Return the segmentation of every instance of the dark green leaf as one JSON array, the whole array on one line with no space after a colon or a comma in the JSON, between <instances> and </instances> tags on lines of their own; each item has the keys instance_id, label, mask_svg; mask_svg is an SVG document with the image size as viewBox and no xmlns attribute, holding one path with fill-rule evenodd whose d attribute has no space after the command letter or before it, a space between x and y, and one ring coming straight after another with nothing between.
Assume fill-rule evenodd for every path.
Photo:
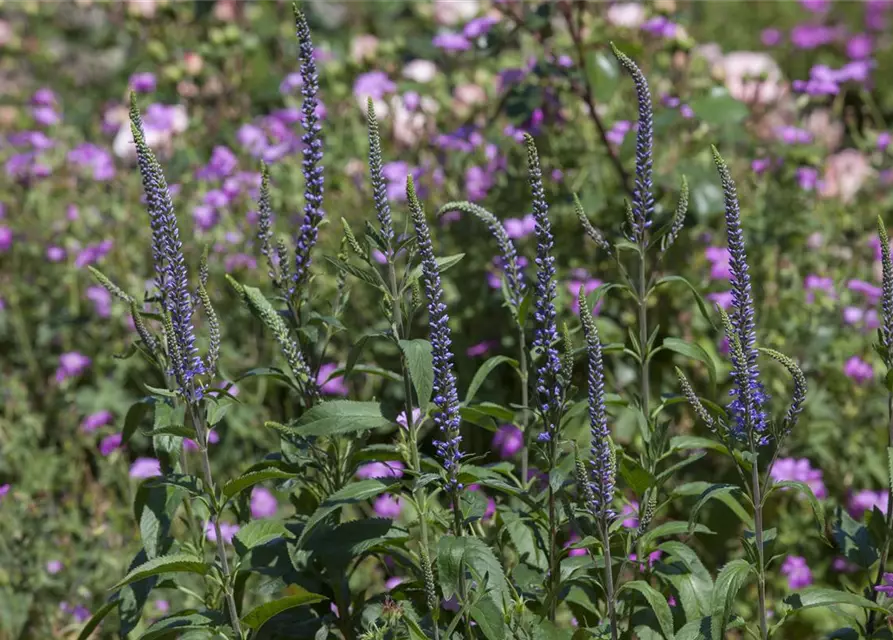
<instances>
[{"instance_id":1,"label":"dark green leaf","mask_svg":"<svg viewBox=\"0 0 893 640\"><path fill-rule=\"evenodd\" d=\"M236 478L229 481L223 486L222 493L224 500L226 501L231 499L240 492L261 482L272 479L282 479L294 477L296 474L272 467L246 473Z\"/></svg>"},{"instance_id":2,"label":"dark green leaf","mask_svg":"<svg viewBox=\"0 0 893 640\"><path fill-rule=\"evenodd\" d=\"M374 402L361 402L346 400L335 400L318 404L307 411L295 422L289 425L289 429L300 436L332 436L390 426L391 422L382 416L379 405Z\"/></svg>"},{"instance_id":3,"label":"dark green leaf","mask_svg":"<svg viewBox=\"0 0 893 640\"><path fill-rule=\"evenodd\" d=\"M731 614L735 598L738 592L747 582L754 568L750 563L743 559L736 559L726 564L722 569L717 577L712 600L711 633L712 637L718 639L724 637L727 623Z\"/></svg>"},{"instance_id":4,"label":"dark green leaf","mask_svg":"<svg viewBox=\"0 0 893 640\"><path fill-rule=\"evenodd\" d=\"M128 411L125 417L122 433L122 445L126 444L130 439L147 413L154 403L155 399L151 397L146 397L131 406Z\"/></svg>"},{"instance_id":5,"label":"dark green leaf","mask_svg":"<svg viewBox=\"0 0 893 640\"><path fill-rule=\"evenodd\" d=\"M364 501L383 493L394 483L396 479L369 479L351 483L327 497L312 515L303 529L297 546L300 548L314 527L330 514L342 507Z\"/></svg>"},{"instance_id":6,"label":"dark green leaf","mask_svg":"<svg viewBox=\"0 0 893 640\"><path fill-rule=\"evenodd\" d=\"M87 640L91 635L94 630L98 628L103 619L113 610L118 606L117 601L112 600L104 604L92 615L83 628L77 638L77 640Z\"/></svg>"},{"instance_id":7,"label":"dark green leaf","mask_svg":"<svg viewBox=\"0 0 893 640\"><path fill-rule=\"evenodd\" d=\"M773 483L766 495L766 500L772 492L786 488L794 488L807 498L815 516L821 535L825 535L826 522L823 509L810 486L805 483L798 481L784 481Z\"/></svg>"},{"instance_id":8,"label":"dark green leaf","mask_svg":"<svg viewBox=\"0 0 893 640\"><path fill-rule=\"evenodd\" d=\"M490 597L486 596L477 600L470 608L470 614L472 618L477 624L478 628L487 640L505 640L507 632L504 616L501 610Z\"/></svg>"},{"instance_id":9,"label":"dark green leaf","mask_svg":"<svg viewBox=\"0 0 893 640\"><path fill-rule=\"evenodd\" d=\"M675 275L661 277L654 285L654 290L662 285L677 282L684 284L691 292L694 295L696 303L703 317L707 320L711 327L715 330L716 327L712 319L705 302L701 295L695 287L688 280L681 276Z\"/></svg>"},{"instance_id":10,"label":"dark green leaf","mask_svg":"<svg viewBox=\"0 0 893 640\"><path fill-rule=\"evenodd\" d=\"M687 357L701 362L707 367L708 375L710 380L711 388L715 388L717 381L716 365L713 359L700 345L686 342L676 338L668 337L664 339L662 346L666 349Z\"/></svg>"},{"instance_id":11,"label":"dark green leaf","mask_svg":"<svg viewBox=\"0 0 893 640\"><path fill-rule=\"evenodd\" d=\"M243 616L241 622L250 629L257 629L274 616L282 612L295 607L322 602L328 599L324 596L309 592L300 587L290 586L291 591L300 591L274 601L265 603L253 609Z\"/></svg>"},{"instance_id":12,"label":"dark green leaf","mask_svg":"<svg viewBox=\"0 0 893 640\"><path fill-rule=\"evenodd\" d=\"M431 398L434 377L433 368L432 346L429 341L421 339L413 340L400 340L399 345L404 354L410 376L418 398L419 407L425 416Z\"/></svg>"},{"instance_id":13,"label":"dark green leaf","mask_svg":"<svg viewBox=\"0 0 893 640\"><path fill-rule=\"evenodd\" d=\"M249 551L255 547L263 545L275 539L289 535L288 531L284 524L276 520L265 519L251 521L237 532L234 538L234 545L239 555L244 555Z\"/></svg>"},{"instance_id":14,"label":"dark green leaf","mask_svg":"<svg viewBox=\"0 0 893 640\"><path fill-rule=\"evenodd\" d=\"M667 640L674 640L674 629L672 613L668 604L664 596L657 591L650 585L646 582L641 580L635 580L623 584L617 591L618 594L626 590L635 590L645 597L658 622L661 631Z\"/></svg>"},{"instance_id":15,"label":"dark green leaf","mask_svg":"<svg viewBox=\"0 0 893 640\"><path fill-rule=\"evenodd\" d=\"M466 392L463 404L467 405L473 400L481 386L492 371L501 364L506 363L515 368L519 366L517 360L502 355L498 355L490 358L482 364L475 374Z\"/></svg>"},{"instance_id":16,"label":"dark green leaf","mask_svg":"<svg viewBox=\"0 0 893 640\"><path fill-rule=\"evenodd\" d=\"M851 593L826 588L814 587L791 594L784 598L784 602L797 611L815 607L823 607L835 605L849 605L884 612L884 608L861 596Z\"/></svg>"},{"instance_id":17,"label":"dark green leaf","mask_svg":"<svg viewBox=\"0 0 893 640\"><path fill-rule=\"evenodd\" d=\"M161 640L165 638L183 638L182 633L192 631L202 631L205 637L214 637L210 632L213 628L227 624L226 618L217 612L188 610L176 613L158 620L149 626L144 633L140 636L139 640Z\"/></svg>"},{"instance_id":18,"label":"dark green leaf","mask_svg":"<svg viewBox=\"0 0 893 640\"><path fill-rule=\"evenodd\" d=\"M206 574L209 568L201 559L189 554L180 554L161 556L151 560L137 567L126 575L126 576L111 589L116 590L126 585L145 578L166 573L187 572L202 575Z\"/></svg>"},{"instance_id":19,"label":"dark green leaf","mask_svg":"<svg viewBox=\"0 0 893 640\"><path fill-rule=\"evenodd\" d=\"M454 593L459 593L461 575L469 567L483 582L481 586L496 602L506 602L511 596L502 566L490 547L482 539L447 535L440 538L438 545L437 558L438 575L445 598L450 598Z\"/></svg>"}]
</instances>

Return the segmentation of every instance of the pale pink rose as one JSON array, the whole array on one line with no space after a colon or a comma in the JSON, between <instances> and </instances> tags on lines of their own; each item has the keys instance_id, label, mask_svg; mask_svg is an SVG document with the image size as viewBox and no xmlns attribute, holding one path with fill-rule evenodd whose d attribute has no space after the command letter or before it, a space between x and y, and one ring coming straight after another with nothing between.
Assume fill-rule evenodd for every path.
<instances>
[{"instance_id":1,"label":"pale pink rose","mask_svg":"<svg viewBox=\"0 0 893 640\"><path fill-rule=\"evenodd\" d=\"M632 29L637 28L644 23L645 17L645 7L640 3L636 2L615 3L609 7L605 15L607 21L610 25Z\"/></svg>"},{"instance_id":2,"label":"pale pink rose","mask_svg":"<svg viewBox=\"0 0 893 640\"><path fill-rule=\"evenodd\" d=\"M788 92L787 83L783 80L782 73L779 66L769 54L759 52L740 51L726 54L720 62L726 86L731 96L736 99L751 104L771 104L776 102Z\"/></svg>"},{"instance_id":3,"label":"pale pink rose","mask_svg":"<svg viewBox=\"0 0 893 640\"><path fill-rule=\"evenodd\" d=\"M860 152L854 149L846 149L826 158L824 177L819 190L820 196L824 198L836 198L845 204L851 202L862 186L875 173L867 158Z\"/></svg>"},{"instance_id":4,"label":"pale pink rose","mask_svg":"<svg viewBox=\"0 0 893 640\"><path fill-rule=\"evenodd\" d=\"M455 25L461 22L465 22L476 16L480 8L480 4L478 0L434 0L434 18L438 25L449 26Z\"/></svg>"},{"instance_id":5,"label":"pale pink rose","mask_svg":"<svg viewBox=\"0 0 893 640\"><path fill-rule=\"evenodd\" d=\"M438 70L434 62L422 59L415 59L406 64L403 68L402 73L404 78L420 83L427 83L431 81L436 77Z\"/></svg>"},{"instance_id":6,"label":"pale pink rose","mask_svg":"<svg viewBox=\"0 0 893 640\"><path fill-rule=\"evenodd\" d=\"M361 63L368 60L374 60L378 48L379 42L378 38L370 34L362 34L357 36L351 41L350 48L350 56L353 61L357 63Z\"/></svg>"}]
</instances>

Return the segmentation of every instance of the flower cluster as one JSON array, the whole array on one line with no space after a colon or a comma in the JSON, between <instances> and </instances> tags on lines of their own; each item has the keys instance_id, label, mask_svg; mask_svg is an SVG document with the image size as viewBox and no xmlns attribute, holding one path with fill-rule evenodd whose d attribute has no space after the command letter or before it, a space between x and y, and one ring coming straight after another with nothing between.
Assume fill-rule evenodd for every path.
<instances>
[{"instance_id":1,"label":"flower cluster","mask_svg":"<svg viewBox=\"0 0 893 640\"><path fill-rule=\"evenodd\" d=\"M428 303L429 322L434 374L432 403L437 407L433 420L440 432L440 440L436 440L434 444L447 475L447 490L456 493L463 487L458 481L459 466L462 458L458 393L453 368L452 340L440 276L425 215L416 193L414 182L411 177L407 181L407 197L414 226Z\"/></svg>"},{"instance_id":2,"label":"flower cluster","mask_svg":"<svg viewBox=\"0 0 893 640\"><path fill-rule=\"evenodd\" d=\"M536 223L537 249L536 253L537 277L535 292L534 333L533 348L539 354L540 360L537 366L535 386L539 403L539 410L544 423L544 431L538 437L539 441L549 442L557 433L557 414L561 407L562 391L560 383L561 363L559 353L555 345L558 338L555 303L556 290L554 257L552 253L554 243L549 216L549 208L546 202L538 153L533 138L528 135L526 139L529 179L532 193L533 211Z\"/></svg>"},{"instance_id":3,"label":"flower cluster","mask_svg":"<svg viewBox=\"0 0 893 640\"><path fill-rule=\"evenodd\" d=\"M296 242L292 292L308 277L307 271L311 262L310 253L318 238L318 227L324 215L323 207L324 180L322 163L323 157L323 144L321 132L320 118L317 111L318 78L311 35L304 14L295 6L295 15L297 34L299 40L301 65L300 71L303 82L301 89L303 98L302 109L302 125L305 131L302 137L303 149L302 169L305 182L304 191L304 218Z\"/></svg>"},{"instance_id":4,"label":"flower cluster","mask_svg":"<svg viewBox=\"0 0 893 640\"><path fill-rule=\"evenodd\" d=\"M727 336L730 342L737 342L741 349L732 349L733 376L736 384L731 392L735 399L728 407L734 422L733 433L737 438L747 440L751 438L759 445L766 444L767 417L763 407L768 397L759 378L755 330L755 316L751 282L749 274L740 217L740 208L735 184L724 161L714 147L714 159L720 175L724 192L729 253L729 267L732 290L732 311L730 317L733 334Z\"/></svg>"}]
</instances>

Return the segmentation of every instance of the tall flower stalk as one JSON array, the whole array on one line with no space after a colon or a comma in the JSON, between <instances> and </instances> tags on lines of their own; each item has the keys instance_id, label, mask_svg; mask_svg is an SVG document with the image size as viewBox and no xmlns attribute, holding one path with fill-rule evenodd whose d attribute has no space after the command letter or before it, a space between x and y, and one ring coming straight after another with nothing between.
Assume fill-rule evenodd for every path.
<instances>
[{"instance_id":1,"label":"tall flower stalk","mask_svg":"<svg viewBox=\"0 0 893 640\"><path fill-rule=\"evenodd\" d=\"M881 254L882 270L881 325L878 331L878 342L877 349L886 364L888 380L893 370L893 257L890 250L890 243L885 223L879 215L877 222L877 228ZM893 472L891 472L888 482L888 497L884 539L881 549L877 574L872 586L870 597L876 602L879 592L878 587L882 586L893 535ZM888 391L888 447L887 451L889 466L893 470L893 391ZM875 630L876 620L876 612L871 610L867 623L867 634L871 635Z\"/></svg>"},{"instance_id":2,"label":"tall flower stalk","mask_svg":"<svg viewBox=\"0 0 893 640\"><path fill-rule=\"evenodd\" d=\"M450 202L442 206L437 213L438 217L446 213L456 211L473 215L486 224L497 243L500 254L499 258L504 281L503 292L506 303L510 310L518 335L518 370L521 388L521 402L522 412L519 422L522 435L521 462L521 482L526 485L529 465L529 455L527 425L527 408L529 400L529 381L527 344L525 324L521 316L521 305L527 290L527 286L519 263L517 249L502 224L493 213L474 203L473 202Z\"/></svg>"},{"instance_id":3,"label":"tall flower stalk","mask_svg":"<svg viewBox=\"0 0 893 640\"><path fill-rule=\"evenodd\" d=\"M640 366L640 403L645 420L649 420L650 383L647 305L649 290L647 256L649 245L648 231L652 225L655 202L653 192L653 104L647 79L637 65L627 56L618 50L612 43L612 50L620 65L632 77L638 102L638 120L636 138L635 182L631 203L627 210L626 238L637 246L639 258L636 294L638 309L638 334Z\"/></svg>"},{"instance_id":4,"label":"tall flower stalk","mask_svg":"<svg viewBox=\"0 0 893 640\"><path fill-rule=\"evenodd\" d=\"M383 158L378 124L373 102L370 98L367 102L368 136L369 147L368 162L379 233L387 263L387 285L390 297L391 329L398 344L410 338L408 329L409 321L404 322L403 295L398 285L392 216L383 171ZM434 585L428 534L428 497L423 489L413 486L412 497L419 515L420 547L419 557L422 570L427 602L433 619L434 639L439 640L438 614L439 610ZM405 353L401 349L401 371L404 395L404 412L409 445L411 467L417 476L421 476L421 461L418 446L418 432L420 425L415 422L411 377Z\"/></svg>"},{"instance_id":5,"label":"tall flower stalk","mask_svg":"<svg viewBox=\"0 0 893 640\"><path fill-rule=\"evenodd\" d=\"M452 339L439 270L433 249L430 233L422 206L418 199L413 179L410 175L407 180L407 198L415 232L428 306L430 335L434 373L432 397L432 402L435 407L434 422L440 434L434 445L446 475L444 490L451 497L454 520L454 532L457 537L462 535L462 518L459 498L462 486L457 477L462 457L458 393L453 367Z\"/></svg>"},{"instance_id":6,"label":"tall flower stalk","mask_svg":"<svg viewBox=\"0 0 893 640\"><path fill-rule=\"evenodd\" d=\"M604 570L606 598L608 609L612 640L618 640L618 631L610 538L610 526L616 515L612 508L615 490L616 466L607 419L605 400L604 371L601 344L597 328L585 295L585 291L582 286L579 293L581 304L581 317L586 343L588 370L587 374L590 427L590 460L589 489L586 493L589 498L589 510L597 522L603 548L605 565Z\"/></svg>"},{"instance_id":7,"label":"tall flower stalk","mask_svg":"<svg viewBox=\"0 0 893 640\"><path fill-rule=\"evenodd\" d=\"M534 294L534 333L533 348L538 359L536 367L535 392L537 407L543 427L537 440L545 445L547 462L547 473L551 473L557 464L559 449L559 428L564 399L561 358L556 343L558 339L555 304L556 290L554 257L552 253L554 242L549 215L549 207L546 201L538 152L533 137L527 134L525 139L537 243L536 259L537 273ZM549 619L554 621L556 611L560 578L558 566L556 492L550 482L548 491L549 543Z\"/></svg>"},{"instance_id":8,"label":"tall flower stalk","mask_svg":"<svg viewBox=\"0 0 893 640\"><path fill-rule=\"evenodd\" d=\"M207 311L211 333L211 342L207 366L198 353L192 320L193 310L193 294L189 291L188 278L176 216L166 180L154 154L146 142L142 121L134 95L131 94L131 126L153 234L153 256L156 274L156 283L160 293L169 377L175 379L180 393L186 402L200 456L204 486L213 495L217 495L211 471L208 450L209 430L202 405L203 385L198 377L215 368L219 346L219 327L205 288L207 277L206 257L202 262L197 298ZM233 579L219 522L219 513L213 513L212 518L217 544L217 555L223 582L223 591L231 626L237 637L241 637L240 621L233 591ZM185 466L185 456L181 456L181 461Z\"/></svg>"},{"instance_id":9,"label":"tall flower stalk","mask_svg":"<svg viewBox=\"0 0 893 640\"><path fill-rule=\"evenodd\" d=\"M304 131L302 138L302 167L304 179L304 218L295 241L295 268L292 277L292 294L308 278L311 261L311 251L315 245L318 237L318 227L325 214L323 207L324 179L322 162L323 158L323 142L319 115L318 80L314 51L310 30L304 13L294 4L294 11L297 35L299 42L300 73L302 80L302 91L301 121Z\"/></svg>"}]
</instances>

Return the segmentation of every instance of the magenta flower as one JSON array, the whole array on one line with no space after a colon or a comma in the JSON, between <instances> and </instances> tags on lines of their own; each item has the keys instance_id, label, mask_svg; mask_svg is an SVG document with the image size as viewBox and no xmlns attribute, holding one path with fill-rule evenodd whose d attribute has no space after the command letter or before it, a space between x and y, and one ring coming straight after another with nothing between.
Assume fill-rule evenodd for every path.
<instances>
[{"instance_id":1,"label":"magenta flower","mask_svg":"<svg viewBox=\"0 0 893 640\"><path fill-rule=\"evenodd\" d=\"M588 295L594 291L604 282L595 278L587 278L583 280L569 280L566 285L568 290L572 297L571 309L573 313L579 315L580 311L580 303L579 294L581 285L584 289L584 294ZM601 307L602 301L601 299L593 306L592 313L597 315Z\"/></svg>"},{"instance_id":2,"label":"magenta flower","mask_svg":"<svg viewBox=\"0 0 893 640\"><path fill-rule=\"evenodd\" d=\"M154 74L150 72L141 72L131 75L129 82L130 88L137 93L150 93L156 90L156 78Z\"/></svg>"},{"instance_id":3,"label":"magenta flower","mask_svg":"<svg viewBox=\"0 0 893 640\"><path fill-rule=\"evenodd\" d=\"M331 377L331 374L339 368L339 365L332 363L325 363L320 366L317 376L317 383L324 394L331 395L348 396L349 389L343 376Z\"/></svg>"},{"instance_id":4,"label":"magenta flower","mask_svg":"<svg viewBox=\"0 0 893 640\"><path fill-rule=\"evenodd\" d=\"M730 309L733 303L733 296L732 291L727 291L723 292L716 292L708 294L706 297L717 306L725 310Z\"/></svg>"},{"instance_id":5,"label":"magenta flower","mask_svg":"<svg viewBox=\"0 0 893 640\"><path fill-rule=\"evenodd\" d=\"M55 263L60 262L65 259L66 255L65 250L60 247L56 246L51 246L46 249L46 256L49 261ZM2 238L0 238L0 249L2 249ZM2 230L0 230L0 235L2 235Z\"/></svg>"},{"instance_id":6,"label":"magenta flower","mask_svg":"<svg viewBox=\"0 0 893 640\"><path fill-rule=\"evenodd\" d=\"M778 139L789 145L796 144L807 144L813 141L813 136L809 131L790 125L776 127L775 132Z\"/></svg>"},{"instance_id":7,"label":"magenta flower","mask_svg":"<svg viewBox=\"0 0 893 640\"><path fill-rule=\"evenodd\" d=\"M393 520L400 516L403 506L403 501L398 497L393 496L389 494L383 494L374 501L373 508L374 512L380 517Z\"/></svg>"},{"instance_id":8,"label":"magenta flower","mask_svg":"<svg viewBox=\"0 0 893 640\"><path fill-rule=\"evenodd\" d=\"M384 586L389 592L404 582L404 578L397 576L392 576L385 581Z\"/></svg>"},{"instance_id":9,"label":"magenta flower","mask_svg":"<svg viewBox=\"0 0 893 640\"><path fill-rule=\"evenodd\" d=\"M871 56L873 47L871 35L863 33L852 35L847 42L846 49L848 57L855 60L859 60L867 58Z\"/></svg>"},{"instance_id":10,"label":"magenta flower","mask_svg":"<svg viewBox=\"0 0 893 640\"><path fill-rule=\"evenodd\" d=\"M239 525L222 522L219 523L221 536L225 544L231 544L234 537L240 529ZM212 521L207 521L205 528L206 539L210 542L215 543L217 542L217 535Z\"/></svg>"},{"instance_id":11,"label":"magenta flower","mask_svg":"<svg viewBox=\"0 0 893 640\"><path fill-rule=\"evenodd\" d=\"M606 133L606 139L611 143L619 147L623 142L626 135L632 128L632 123L629 121L622 120L616 122Z\"/></svg>"},{"instance_id":12,"label":"magenta flower","mask_svg":"<svg viewBox=\"0 0 893 640\"><path fill-rule=\"evenodd\" d=\"M469 357L476 357L484 355L490 352L491 349L498 344L494 341L484 341L471 346L466 351L466 355Z\"/></svg>"},{"instance_id":13,"label":"magenta flower","mask_svg":"<svg viewBox=\"0 0 893 640\"><path fill-rule=\"evenodd\" d=\"M522 218L510 218L505 220L503 225L508 236L513 239L519 239L535 233L535 220L533 214L528 214Z\"/></svg>"},{"instance_id":14,"label":"magenta flower","mask_svg":"<svg viewBox=\"0 0 893 640\"><path fill-rule=\"evenodd\" d=\"M823 499L827 497L827 490L823 482L823 470L811 468L808 458L797 459L788 457L778 459L773 466L770 475L774 482L793 481L803 482L808 485L818 499Z\"/></svg>"},{"instance_id":15,"label":"magenta flower","mask_svg":"<svg viewBox=\"0 0 893 640\"><path fill-rule=\"evenodd\" d=\"M62 562L58 560L52 560L47 562L45 567L47 574L54 575L60 573L64 567Z\"/></svg>"},{"instance_id":16,"label":"magenta flower","mask_svg":"<svg viewBox=\"0 0 893 640\"><path fill-rule=\"evenodd\" d=\"M834 289L834 283L832 278L828 277L823 277L816 274L809 274L804 281L804 288L806 291L806 299L807 303L813 303L815 299L815 291L822 291L827 293L832 298L836 297Z\"/></svg>"},{"instance_id":17,"label":"magenta flower","mask_svg":"<svg viewBox=\"0 0 893 640\"><path fill-rule=\"evenodd\" d=\"M107 456L122 446L122 433L115 433L107 436L102 439L99 446L100 452L103 456Z\"/></svg>"},{"instance_id":18,"label":"magenta flower","mask_svg":"<svg viewBox=\"0 0 893 640\"><path fill-rule=\"evenodd\" d=\"M361 99L371 98L374 100L381 100L385 95L394 93L396 90L396 84L390 79L386 73L376 70L359 75L355 81L353 87L354 96Z\"/></svg>"},{"instance_id":19,"label":"magenta flower","mask_svg":"<svg viewBox=\"0 0 893 640\"><path fill-rule=\"evenodd\" d=\"M5 226L0 226L0 252L7 252L12 247L13 241L13 232L9 227Z\"/></svg>"},{"instance_id":20,"label":"magenta flower","mask_svg":"<svg viewBox=\"0 0 893 640\"><path fill-rule=\"evenodd\" d=\"M885 131L878 134L877 138L876 143L877 148L882 151L885 151L890 144L891 140L891 134ZM878 243L877 247L876 254L880 254L880 247ZM877 238L873 237L872 239L877 243L879 242ZM879 257L875 259L880 259Z\"/></svg>"},{"instance_id":21,"label":"magenta flower","mask_svg":"<svg viewBox=\"0 0 893 640\"><path fill-rule=\"evenodd\" d=\"M587 555L588 551L584 548L571 548L568 552L568 557L574 557ZM571 534L571 535L567 542L565 543L564 548L568 548L581 540L580 536L575 532Z\"/></svg>"},{"instance_id":22,"label":"magenta flower","mask_svg":"<svg viewBox=\"0 0 893 640\"><path fill-rule=\"evenodd\" d=\"M194 440L190 438L185 438L183 443L184 448L188 451L198 451L199 448L197 444ZM216 444L220 441L220 437L217 431L211 430L208 434L208 444Z\"/></svg>"},{"instance_id":23,"label":"magenta flower","mask_svg":"<svg viewBox=\"0 0 893 640\"><path fill-rule=\"evenodd\" d=\"M267 489L263 487L256 486L252 491L250 501L250 507L252 518L257 519L261 519L273 517L276 515L278 508L278 502L274 495Z\"/></svg>"},{"instance_id":24,"label":"magenta flower","mask_svg":"<svg viewBox=\"0 0 893 640\"><path fill-rule=\"evenodd\" d=\"M730 254L728 248L724 247L714 247L713 246L705 248L705 257L711 264L710 278L716 280L727 280L731 278L730 263Z\"/></svg>"},{"instance_id":25,"label":"magenta flower","mask_svg":"<svg viewBox=\"0 0 893 640\"><path fill-rule=\"evenodd\" d=\"M625 517L622 521L622 526L629 528L637 528L639 524L638 513L639 507L639 503L635 501L632 501L622 506L621 517Z\"/></svg>"},{"instance_id":26,"label":"magenta flower","mask_svg":"<svg viewBox=\"0 0 893 640\"><path fill-rule=\"evenodd\" d=\"M111 314L112 297L108 290L101 286L93 285L86 289L86 297L94 304L94 310L99 317L104 318L108 318Z\"/></svg>"},{"instance_id":27,"label":"magenta flower","mask_svg":"<svg viewBox=\"0 0 893 640\"><path fill-rule=\"evenodd\" d=\"M887 491L882 491L862 490L851 496L848 505L850 513L856 518L860 518L866 511L871 511L874 507L878 507L882 513L887 514L889 496Z\"/></svg>"},{"instance_id":28,"label":"magenta flower","mask_svg":"<svg viewBox=\"0 0 893 640\"><path fill-rule=\"evenodd\" d=\"M90 433L100 428L109 424L113 421L113 414L107 410L101 410L85 417L82 421L80 425L81 430L85 433Z\"/></svg>"},{"instance_id":29,"label":"magenta flower","mask_svg":"<svg viewBox=\"0 0 893 640\"><path fill-rule=\"evenodd\" d=\"M832 563L832 567L836 572L843 573L854 573L860 570L859 566L843 557L836 557Z\"/></svg>"},{"instance_id":30,"label":"magenta flower","mask_svg":"<svg viewBox=\"0 0 893 640\"><path fill-rule=\"evenodd\" d=\"M782 42L782 33L779 29L773 28L766 28L761 33L761 41L764 46L771 47L776 46Z\"/></svg>"},{"instance_id":31,"label":"magenta flower","mask_svg":"<svg viewBox=\"0 0 893 640\"><path fill-rule=\"evenodd\" d=\"M867 282L856 279L852 279L847 282L847 287L849 290L861 293L867 297L870 304L875 305L882 295L882 289L879 287Z\"/></svg>"},{"instance_id":32,"label":"magenta flower","mask_svg":"<svg viewBox=\"0 0 893 640\"><path fill-rule=\"evenodd\" d=\"M463 34L465 38L472 40L487 34L498 22L498 20L489 16L484 16L482 17L473 19L466 24L463 29Z\"/></svg>"},{"instance_id":33,"label":"magenta flower","mask_svg":"<svg viewBox=\"0 0 893 640\"><path fill-rule=\"evenodd\" d=\"M141 457L134 461L130 468L129 474L131 478L139 479L143 479L160 476L162 475L160 463L157 459Z\"/></svg>"},{"instance_id":34,"label":"magenta flower","mask_svg":"<svg viewBox=\"0 0 893 640\"><path fill-rule=\"evenodd\" d=\"M56 381L60 383L69 378L77 376L85 372L91 364L91 359L77 352L68 352L63 354L59 358L59 366L56 371L55 376Z\"/></svg>"},{"instance_id":35,"label":"magenta flower","mask_svg":"<svg viewBox=\"0 0 893 640\"><path fill-rule=\"evenodd\" d=\"M658 550L657 551L651 552L648 557L648 568L650 568L660 559L662 555L662 551ZM646 568L643 562L638 565L638 567L640 572L644 572ZM638 559L636 554L630 554L629 559L634 562Z\"/></svg>"},{"instance_id":36,"label":"magenta flower","mask_svg":"<svg viewBox=\"0 0 893 640\"><path fill-rule=\"evenodd\" d=\"M12 486L8 483L7 483L5 484L0 485L0 499L4 498L10 491Z\"/></svg>"},{"instance_id":37,"label":"magenta flower","mask_svg":"<svg viewBox=\"0 0 893 640\"><path fill-rule=\"evenodd\" d=\"M408 428L407 418L405 410L396 417L396 422L405 429L409 429ZM412 420L414 425L419 425L422 415L420 408L412 408Z\"/></svg>"},{"instance_id":38,"label":"magenta flower","mask_svg":"<svg viewBox=\"0 0 893 640\"><path fill-rule=\"evenodd\" d=\"M885 583L874 587L875 590L889 597L893 597L893 573L885 572L883 575L883 582Z\"/></svg>"},{"instance_id":39,"label":"magenta flower","mask_svg":"<svg viewBox=\"0 0 893 640\"><path fill-rule=\"evenodd\" d=\"M86 622L91 616L90 611L83 605L72 606L68 602L62 601L59 606L60 611L69 615L78 623Z\"/></svg>"},{"instance_id":40,"label":"magenta flower","mask_svg":"<svg viewBox=\"0 0 893 640\"><path fill-rule=\"evenodd\" d=\"M511 424L503 424L495 433L492 440L492 446L494 450L501 459L509 459L519 452L523 447L523 433L519 428Z\"/></svg>"},{"instance_id":41,"label":"magenta flower","mask_svg":"<svg viewBox=\"0 0 893 640\"><path fill-rule=\"evenodd\" d=\"M787 577L789 589L795 590L810 586L813 581L812 573L808 566L805 558L800 556L792 556L788 555L780 568L781 573Z\"/></svg>"},{"instance_id":42,"label":"magenta flower","mask_svg":"<svg viewBox=\"0 0 893 640\"><path fill-rule=\"evenodd\" d=\"M432 39L432 44L437 48L445 51L456 52L466 51L472 48L472 43L462 34L451 32L445 32L437 35Z\"/></svg>"},{"instance_id":43,"label":"magenta flower","mask_svg":"<svg viewBox=\"0 0 893 640\"><path fill-rule=\"evenodd\" d=\"M402 478L405 465L399 461L376 461L360 465L356 472L356 476L361 479L398 478Z\"/></svg>"},{"instance_id":44,"label":"magenta flower","mask_svg":"<svg viewBox=\"0 0 893 640\"><path fill-rule=\"evenodd\" d=\"M844 374L853 380L858 384L862 384L871 380L874 376L874 371L872 365L855 355L849 358L846 362L843 369Z\"/></svg>"}]
</instances>

